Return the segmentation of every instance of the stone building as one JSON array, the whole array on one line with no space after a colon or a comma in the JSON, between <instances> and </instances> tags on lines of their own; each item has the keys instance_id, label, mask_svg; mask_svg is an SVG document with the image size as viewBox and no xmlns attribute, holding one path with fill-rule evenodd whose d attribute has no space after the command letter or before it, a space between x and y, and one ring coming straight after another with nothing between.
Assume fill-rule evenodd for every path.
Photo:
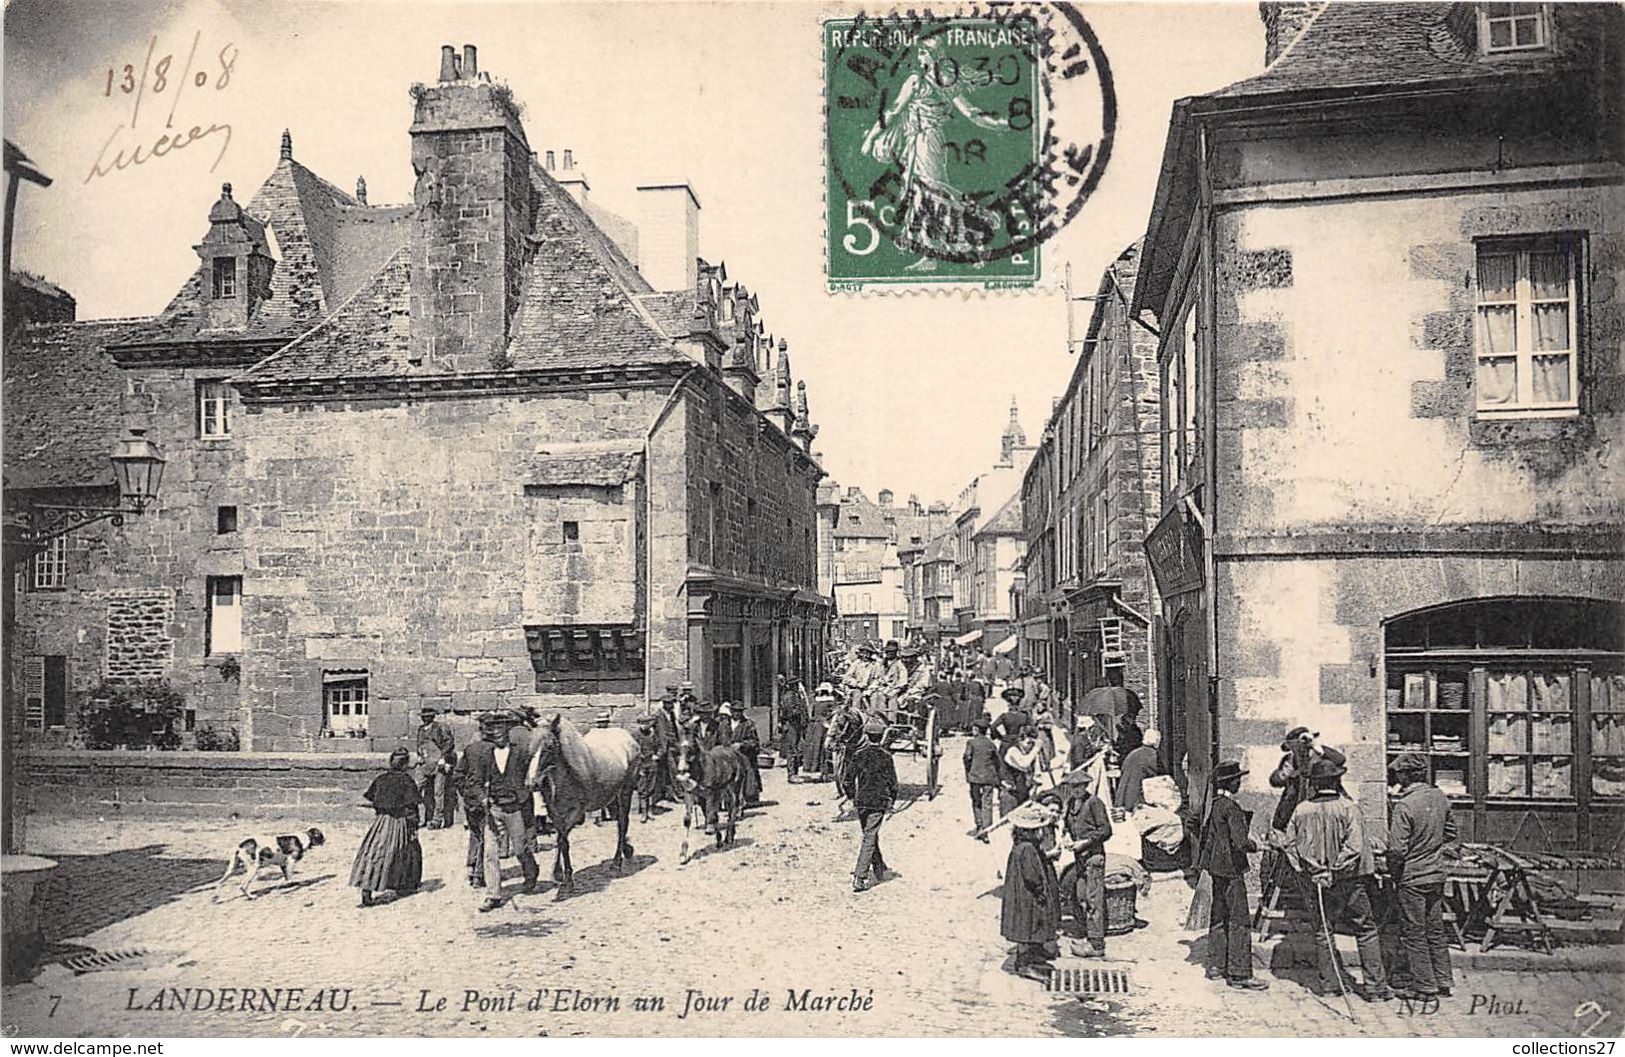
<instances>
[{"instance_id":1,"label":"stone building","mask_svg":"<svg viewBox=\"0 0 1625 1057\"><path fill-rule=\"evenodd\" d=\"M912 495L906 506L898 507L890 490L881 490L873 502L856 486L832 499L833 583L840 638L847 643L881 640L906 640L908 633L909 602L902 553L923 546L933 529L945 523L945 509L938 504L929 513Z\"/></svg>"},{"instance_id":2,"label":"stone building","mask_svg":"<svg viewBox=\"0 0 1625 1057\"><path fill-rule=\"evenodd\" d=\"M245 747L281 751L397 744L424 706L461 712L527 705L548 709L637 708L668 684L691 679L702 696L767 708L777 673L812 679L819 670L828 599L818 592L815 493L820 478L804 386L792 378L787 343L767 338L757 297L698 255L698 198L686 185L643 187L637 227L588 201L584 175L535 156L507 89L478 74L474 48L443 50L439 81L412 88L413 203L375 206L302 167L286 133L275 171L241 202L229 183L208 212L195 274L156 317L34 327L6 356L7 503L106 487L106 454L122 425L141 425L170 459L157 508L117 529L101 526L73 535L32 563L18 608L14 655L64 688L29 724L38 740L69 740L75 699L101 680L166 679L186 694L189 727L237 728Z\"/></svg>"},{"instance_id":3,"label":"stone building","mask_svg":"<svg viewBox=\"0 0 1625 1057\"><path fill-rule=\"evenodd\" d=\"M1173 714L1183 714L1194 789L1218 757L1242 759L1254 806L1261 806L1284 729L1302 723L1350 751L1350 787L1373 820L1382 819L1386 763L1405 749L1427 754L1434 782L1452 797L1466 839L1497 841L1544 832L1554 845L1616 846L1625 814L1625 717L1622 433L1625 246L1625 184L1620 129L1621 11L1605 5L1262 4L1268 65L1261 75L1176 103L1132 304L1157 316L1163 417L1161 519L1148 541L1169 633L1160 677Z\"/></svg>"},{"instance_id":4,"label":"stone building","mask_svg":"<svg viewBox=\"0 0 1625 1057\"><path fill-rule=\"evenodd\" d=\"M999 458L991 468L971 480L961 492L954 506L954 623L959 632L955 639L962 645L980 644L991 649L1007 637L1014 626L1010 606L1009 587L1025 548L1020 510L1020 485L1033 451L1020 424L1016 400L1012 398L1008 423L1001 437Z\"/></svg>"},{"instance_id":5,"label":"stone building","mask_svg":"<svg viewBox=\"0 0 1625 1057\"><path fill-rule=\"evenodd\" d=\"M1021 618L1023 657L1044 667L1054 684L1075 701L1095 687L1115 683L1131 689L1148 709L1146 717L1170 735L1164 743L1169 762L1179 759L1181 727L1157 709L1151 625L1158 611L1157 593L1143 552L1144 539L1160 511L1156 337L1128 314L1137 274L1139 248L1131 245L1104 272L1091 299L1093 306L1067 390L1057 401L1022 483L1022 507L1028 546Z\"/></svg>"}]
</instances>

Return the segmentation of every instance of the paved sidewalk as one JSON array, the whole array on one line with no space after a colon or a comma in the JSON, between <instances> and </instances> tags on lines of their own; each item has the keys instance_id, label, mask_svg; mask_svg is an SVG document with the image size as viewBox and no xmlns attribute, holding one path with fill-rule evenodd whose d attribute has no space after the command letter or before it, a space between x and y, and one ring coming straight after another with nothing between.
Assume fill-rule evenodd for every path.
<instances>
[{"instance_id":1,"label":"paved sidewalk","mask_svg":"<svg viewBox=\"0 0 1625 1057\"><path fill-rule=\"evenodd\" d=\"M484 915L463 878L464 830L424 832L426 889L416 896L363 911L346 881L367 817L326 829L329 843L297 868L294 883L247 902L228 887L222 902L211 902L212 885L247 824L257 832L302 829L302 824L31 820L29 849L63 861L54 899L62 951L139 949L150 952L134 967L76 976L58 963L4 993L5 1031L30 1035L846 1035L1253 1035L1291 1031L1316 1035L1573 1035L1575 1006L1622 994L1618 948L1594 970L1529 973L1471 971L1460 974L1454 998L1430 1013L1356 1002L1352 1023L1339 1001L1314 998L1297 979L1275 977L1267 994L1241 994L1203 979L1202 937L1182 930L1191 893L1181 880L1158 881L1138 909L1147 926L1109 943L1111 960L1129 965L1135 990L1120 1000L1092 1001L1054 994L1005 972L998 892L1008 838L984 846L966 837L971 815L954 741L946 745L945 789L935 800L909 799L885 827L881 844L901 877L854 896L848 879L860 835L855 821L836 822L831 785L786 785L782 769L765 776L768 805L741 821L738 844L677 866L682 821L675 810L632 828L637 869L623 878L610 874L613 827L587 825L573 840L580 894L560 901L550 888ZM898 756L905 797L920 794L921 761ZM766 1010L746 1008L754 988L770 1000ZM656 997L664 1009L639 1009L637 1000Z\"/></svg>"}]
</instances>

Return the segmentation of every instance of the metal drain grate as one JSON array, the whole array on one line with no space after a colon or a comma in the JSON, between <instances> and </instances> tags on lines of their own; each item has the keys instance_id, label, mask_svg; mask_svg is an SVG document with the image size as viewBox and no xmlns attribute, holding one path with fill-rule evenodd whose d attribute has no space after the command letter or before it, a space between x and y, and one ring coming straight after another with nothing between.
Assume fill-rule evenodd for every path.
<instances>
[{"instance_id":1,"label":"metal drain grate","mask_svg":"<svg viewBox=\"0 0 1625 1057\"><path fill-rule=\"evenodd\" d=\"M175 956L170 953L137 948L111 950L73 956L62 961L63 966L80 975L101 971L126 970L143 968L164 964Z\"/></svg>"},{"instance_id":2,"label":"metal drain grate","mask_svg":"<svg viewBox=\"0 0 1625 1057\"><path fill-rule=\"evenodd\" d=\"M1065 967L1052 969L1047 988L1048 992L1072 994L1126 994L1131 990L1129 970L1120 968L1092 967Z\"/></svg>"}]
</instances>

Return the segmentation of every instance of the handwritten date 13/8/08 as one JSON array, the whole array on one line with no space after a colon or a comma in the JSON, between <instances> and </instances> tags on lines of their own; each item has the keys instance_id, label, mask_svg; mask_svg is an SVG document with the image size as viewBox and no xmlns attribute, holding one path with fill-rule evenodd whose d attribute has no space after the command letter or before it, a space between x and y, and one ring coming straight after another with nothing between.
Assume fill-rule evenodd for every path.
<instances>
[{"instance_id":1,"label":"handwritten date 13/8/08","mask_svg":"<svg viewBox=\"0 0 1625 1057\"><path fill-rule=\"evenodd\" d=\"M124 94L131 94L150 77L150 89L156 95L170 89L174 54L166 54L148 69L139 74L133 64L126 64L120 68L108 68L104 96L112 97L115 87ZM228 88L239 49L229 42L218 53L218 71L212 74L216 91ZM201 69L191 74L191 84L200 89L207 86L211 78L211 71Z\"/></svg>"}]
</instances>

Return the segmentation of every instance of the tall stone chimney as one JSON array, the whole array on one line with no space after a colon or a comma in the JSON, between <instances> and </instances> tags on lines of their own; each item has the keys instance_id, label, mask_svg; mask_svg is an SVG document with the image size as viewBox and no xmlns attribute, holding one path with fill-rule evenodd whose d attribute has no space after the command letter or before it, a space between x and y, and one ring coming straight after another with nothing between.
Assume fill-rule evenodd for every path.
<instances>
[{"instance_id":1,"label":"tall stone chimney","mask_svg":"<svg viewBox=\"0 0 1625 1057\"><path fill-rule=\"evenodd\" d=\"M698 277L698 216L701 207L692 189L685 183L638 186L640 203L639 228L639 271L656 291L694 290Z\"/></svg>"},{"instance_id":2,"label":"tall stone chimney","mask_svg":"<svg viewBox=\"0 0 1625 1057\"><path fill-rule=\"evenodd\" d=\"M417 213L411 233L411 358L454 370L486 370L503 353L519 301L527 236L532 228L531 155L516 109L506 88L478 77L475 48L467 46L460 61L452 45L443 46L439 83L414 86L415 111L411 132Z\"/></svg>"},{"instance_id":3,"label":"tall stone chimney","mask_svg":"<svg viewBox=\"0 0 1625 1057\"><path fill-rule=\"evenodd\" d=\"M580 203L585 205L590 189L584 170L576 167L572 149L563 149L564 164L562 169L554 172L555 179L564 188ZM553 156L550 150L549 157Z\"/></svg>"},{"instance_id":4,"label":"tall stone chimney","mask_svg":"<svg viewBox=\"0 0 1625 1057\"><path fill-rule=\"evenodd\" d=\"M888 508L892 506L894 501L894 493L889 489L882 489L878 494L877 500L879 505L884 508Z\"/></svg>"},{"instance_id":5,"label":"tall stone chimney","mask_svg":"<svg viewBox=\"0 0 1625 1057\"><path fill-rule=\"evenodd\" d=\"M1268 0L1259 4L1260 16L1265 28L1265 65L1272 64L1299 35L1324 4L1315 2L1272 2Z\"/></svg>"}]
</instances>

